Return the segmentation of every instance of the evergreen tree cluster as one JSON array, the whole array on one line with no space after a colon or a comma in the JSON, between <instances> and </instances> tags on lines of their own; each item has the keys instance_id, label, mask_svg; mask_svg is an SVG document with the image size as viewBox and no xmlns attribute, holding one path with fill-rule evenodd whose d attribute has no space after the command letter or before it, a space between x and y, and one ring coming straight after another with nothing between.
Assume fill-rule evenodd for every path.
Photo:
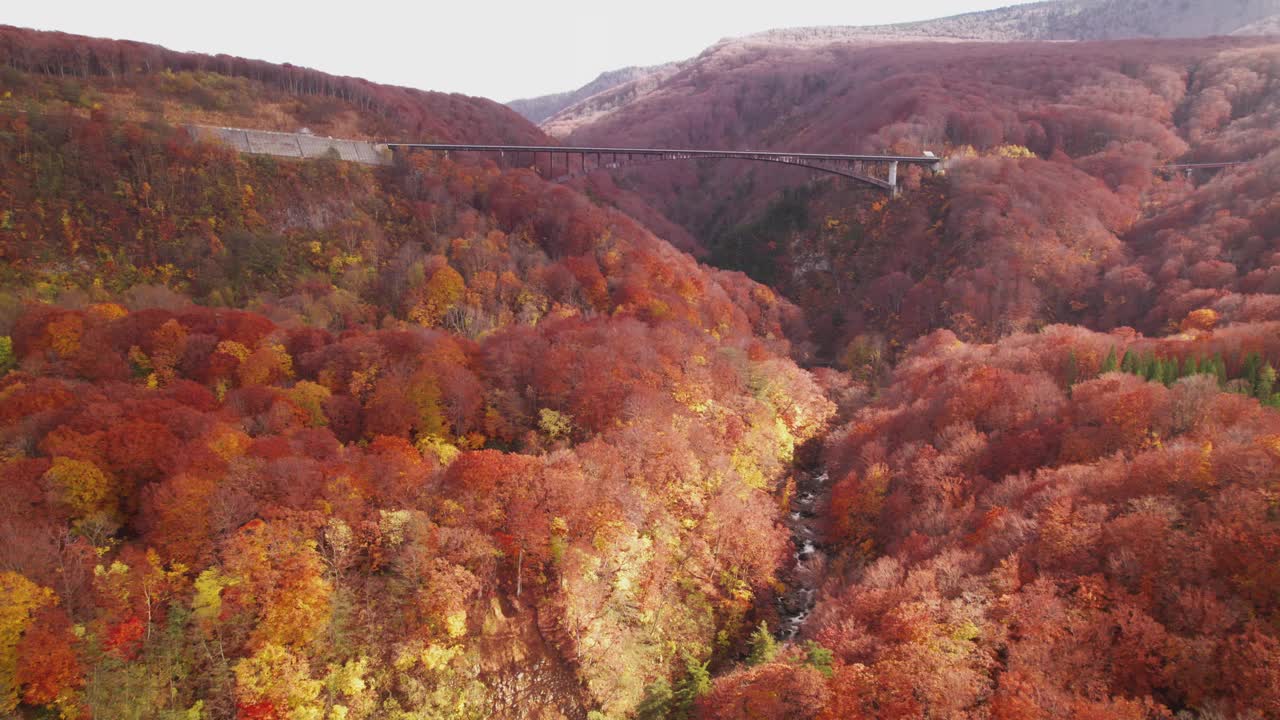
<instances>
[{"instance_id":1,"label":"evergreen tree cluster","mask_svg":"<svg viewBox=\"0 0 1280 720\"><path fill-rule=\"evenodd\" d=\"M1171 385L1179 379L1199 374L1211 375L1217 378L1219 386L1226 390L1250 396L1271 407L1280 407L1280 395L1276 388L1277 371L1273 365L1256 352L1247 353L1239 362L1230 365L1240 369L1235 375L1229 374L1228 365L1220 352L1205 358L1189 355L1181 359L1175 356L1166 357L1150 352L1139 353L1126 350L1118 359L1116 348L1112 348L1099 370L1100 374L1119 371L1139 376L1151 381ZM1073 385L1079 379L1075 370L1077 364L1074 352L1068 360L1069 380Z\"/></svg>"}]
</instances>

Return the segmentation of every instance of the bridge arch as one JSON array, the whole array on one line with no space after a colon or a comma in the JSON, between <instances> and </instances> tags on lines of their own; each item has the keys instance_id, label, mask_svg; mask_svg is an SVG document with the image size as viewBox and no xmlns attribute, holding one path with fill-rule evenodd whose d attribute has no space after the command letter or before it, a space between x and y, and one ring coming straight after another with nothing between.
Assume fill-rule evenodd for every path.
<instances>
[{"instance_id":1,"label":"bridge arch","mask_svg":"<svg viewBox=\"0 0 1280 720\"><path fill-rule=\"evenodd\" d=\"M937 172L943 168L943 159L929 154L913 156L800 153L768 151L700 150L659 148L486 145L409 143L386 143L390 150L416 150L438 152L473 152L516 156L518 163L520 154L529 154L534 167L541 171L538 161L540 155L546 157L547 176L558 179L631 165L645 161L699 159L735 159L788 165L826 173L871 185L894 195L898 194L898 171L900 165L920 165ZM558 163L566 170L560 177L555 175ZM573 171L576 159L580 172ZM563 162L557 163L556 156L562 156Z\"/></svg>"}]
</instances>

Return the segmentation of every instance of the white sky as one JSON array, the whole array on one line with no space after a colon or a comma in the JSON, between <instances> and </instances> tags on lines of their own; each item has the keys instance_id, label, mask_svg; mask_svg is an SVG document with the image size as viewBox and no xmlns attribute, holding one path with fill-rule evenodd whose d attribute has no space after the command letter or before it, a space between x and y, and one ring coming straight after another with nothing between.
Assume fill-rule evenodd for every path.
<instances>
[{"instance_id":1,"label":"white sky","mask_svg":"<svg viewBox=\"0 0 1280 720\"><path fill-rule=\"evenodd\" d=\"M602 71L633 65L648 65L691 57L720 39L774 28L815 25L860 25L912 21L1021 3L1012 0L595 0L421 0L416 3L381 0L289 2L271 0L47 0L34 2L13 0L0 9L0 24L157 43L178 50L228 54L311 67L333 73L363 77L379 82L490 97L502 101L572 89L587 83Z\"/></svg>"}]
</instances>

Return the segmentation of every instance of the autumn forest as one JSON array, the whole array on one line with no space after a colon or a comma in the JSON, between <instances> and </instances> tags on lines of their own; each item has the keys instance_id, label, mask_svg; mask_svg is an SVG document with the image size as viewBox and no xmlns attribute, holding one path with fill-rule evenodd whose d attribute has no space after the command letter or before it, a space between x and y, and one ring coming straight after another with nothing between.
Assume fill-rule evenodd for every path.
<instances>
[{"instance_id":1,"label":"autumn forest","mask_svg":"<svg viewBox=\"0 0 1280 720\"><path fill-rule=\"evenodd\" d=\"M905 171L902 196L793 170L687 160L556 182L492 157L400 152L390 166L241 154L188 132L189 123L293 131L348 138L531 144L559 142L497 102L389 86L283 65L0 26L0 717L37 719L334 720L446 718L845 719L902 718L1256 720L1280 716L1280 44L1257 38L1034 44L731 46L709 51L644 99L573 131L569 144L945 154L946 172ZM1164 168L1175 161L1240 163L1190 174Z\"/></svg>"}]
</instances>

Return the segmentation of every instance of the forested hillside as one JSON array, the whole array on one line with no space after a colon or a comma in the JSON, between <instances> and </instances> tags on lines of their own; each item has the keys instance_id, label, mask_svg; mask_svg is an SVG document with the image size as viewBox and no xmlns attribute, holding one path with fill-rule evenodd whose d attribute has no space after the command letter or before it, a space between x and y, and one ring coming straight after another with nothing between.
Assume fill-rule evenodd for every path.
<instances>
[{"instance_id":1,"label":"forested hillside","mask_svg":"<svg viewBox=\"0 0 1280 720\"><path fill-rule=\"evenodd\" d=\"M821 431L833 407L789 355L803 353L804 322L796 308L740 274L702 267L624 215L532 174L414 154L391 168L241 155L193 140L180 124L190 120L283 128L298 122L326 131L436 133L437 139L540 141L536 128L488 101L406 91L241 60L178 55L151 47L6 30L4 88L0 108L0 438L0 714L7 716L222 718L584 717L589 708L625 716L657 679L679 684L690 670L735 655L759 607L769 605L788 541L778 519L793 455Z\"/></svg>"},{"instance_id":2,"label":"forested hillside","mask_svg":"<svg viewBox=\"0 0 1280 720\"><path fill-rule=\"evenodd\" d=\"M827 579L804 634L809 644L756 655L753 664L718 678L702 706L704 717L873 718L957 717L1047 718L1266 718L1280 713L1280 644L1276 636L1279 547L1276 508L1280 427L1275 388L1279 328L1272 322L1155 341L1124 333L1105 334L1059 325L985 345L966 344L944 329L919 340L892 376L882 396L829 437L825 461L833 485L827 517L828 558L815 572Z\"/></svg>"},{"instance_id":3,"label":"forested hillside","mask_svg":"<svg viewBox=\"0 0 1280 720\"><path fill-rule=\"evenodd\" d=\"M340 77L287 64L280 65L224 55L213 56L175 52L156 45L29 30L0 24L0 61L4 66L3 85L16 104L41 95L60 97L72 112L104 109L132 120L157 119L230 125L291 132L305 126L319 134L358 138L394 138L413 137L442 142L490 141L517 144L543 141L545 137L504 106L486 99L382 85L358 78Z\"/></svg>"},{"instance_id":4,"label":"forested hillside","mask_svg":"<svg viewBox=\"0 0 1280 720\"><path fill-rule=\"evenodd\" d=\"M783 28L722 40L698 57L658 67L605 72L594 82L575 91L514 102L510 105L557 137L566 136L584 125L595 124L608 114L630 111L630 105L652 94L674 71L702 63L709 56L767 49L772 53L815 49L836 43L855 47L937 41L957 42L1086 41L1148 38L1190 38L1234 35L1273 36L1280 34L1280 0L1049 0L1042 2L1019 3L995 9L891 25L827 26Z\"/></svg>"},{"instance_id":5,"label":"forested hillside","mask_svg":"<svg viewBox=\"0 0 1280 720\"><path fill-rule=\"evenodd\" d=\"M912 175L904 198L889 203L874 190L829 181L780 193L781 187L808 179L804 172L726 164L672 164L635 170L619 183L639 190L706 244L714 263L746 270L804 306L829 356L836 360L859 335L879 335L900 347L933 328L948 327L966 339L988 339L1058 321L1165 333L1201 305L1226 313L1244 312L1244 294L1271 293L1264 281L1276 219L1273 203L1280 121L1280 48L1260 41L1199 40L1094 44L942 45L711 52L648 99L576 132L575 142L879 152L936 152L951 157L946 177ZM1187 178L1156 171L1173 160L1251 161L1219 176ZM1264 300L1249 301L1250 318L1267 320Z\"/></svg>"},{"instance_id":6,"label":"forested hillside","mask_svg":"<svg viewBox=\"0 0 1280 720\"><path fill-rule=\"evenodd\" d=\"M780 645L758 633L739 669L719 675L696 708L713 718L1264 718L1280 714L1280 635L1277 631L1277 466L1280 290L1272 281L1280 235L1280 46L1257 39L1093 44L925 45L713 49L649 96L575 132L573 142L912 153L927 149L951 158L943 176L913 175L897 200L832 179L808 183L777 169L688 164L638 169L618 182L639 190L705 242L713 262L746 270L804 307L824 358L844 370L839 427L825 438L820 549L801 563L820 590L797 642ZM1186 175L1160 169L1175 160L1242 162L1225 170Z\"/></svg>"},{"instance_id":7,"label":"forested hillside","mask_svg":"<svg viewBox=\"0 0 1280 720\"><path fill-rule=\"evenodd\" d=\"M583 143L945 153L945 174L907 173L901 197L768 165L669 163L552 185L530 170L414 153L385 168L243 155L193 140L182 124L200 122L373 138L547 142L533 125L489 101L399 89L282 66L6 28L0 47L0 593L0 715L21 717L319 719L458 717L613 718L1093 718L1247 720L1280 716L1280 284L1280 45L1256 39L1088 43L713 48L642 99L577 131ZM1166 172L1172 160L1240 161L1214 172ZM698 238L710 265L682 252Z\"/></svg>"}]
</instances>

